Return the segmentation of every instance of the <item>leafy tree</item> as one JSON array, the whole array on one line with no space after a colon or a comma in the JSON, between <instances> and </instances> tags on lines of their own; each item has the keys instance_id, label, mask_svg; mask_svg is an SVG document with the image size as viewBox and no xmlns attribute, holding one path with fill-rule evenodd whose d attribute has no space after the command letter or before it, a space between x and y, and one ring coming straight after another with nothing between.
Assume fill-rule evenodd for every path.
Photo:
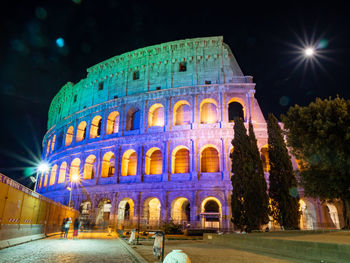
<instances>
[{"instance_id":1,"label":"leafy tree","mask_svg":"<svg viewBox=\"0 0 350 263\"><path fill-rule=\"evenodd\" d=\"M260 220L259 226L264 225L269 222L269 197L267 193L267 186L265 178L264 173L262 162L257 144L257 142L254 131L252 123L250 121L249 126L249 137L251 145L251 152L253 161L254 169L254 182L258 183L258 188L256 193L258 201L256 204L256 212L258 216Z\"/></svg>"},{"instance_id":2,"label":"leafy tree","mask_svg":"<svg viewBox=\"0 0 350 263\"><path fill-rule=\"evenodd\" d=\"M249 232L253 230L259 229L260 225L266 223L266 218L263 204L262 203L262 192L261 187L262 181L258 171L258 166L255 162L254 155L252 152L252 141L248 135L242 119L235 118L234 135L235 133L232 143L234 150L231 155L232 161L232 171L233 175L231 179L233 188L231 204L232 208L232 221L241 231L245 229ZM255 136L254 135L255 142L255 146L257 149ZM266 193L266 186L265 188L265 195Z\"/></svg>"},{"instance_id":3,"label":"leafy tree","mask_svg":"<svg viewBox=\"0 0 350 263\"><path fill-rule=\"evenodd\" d=\"M300 166L301 183L307 196L318 197L323 200L339 198L343 201L344 228L350 229L350 101L339 97L322 100L318 98L307 106L303 107L297 106L291 107L286 115L281 117L285 126L288 144L291 148L292 152L297 159Z\"/></svg>"},{"instance_id":4,"label":"leafy tree","mask_svg":"<svg viewBox=\"0 0 350 263\"><path fill-rule=\"evenodd\" d=\"M273 114L269 114L267 123L268 133L268 149L270 165L269 186L269 195L271 199L272 213L273 218L285 229L299 229L299 224L300 213L299 210L299 197L297 189L297 184L291 161L282 133L281 129L276 118Z\"/></svg>"}]
</instances>

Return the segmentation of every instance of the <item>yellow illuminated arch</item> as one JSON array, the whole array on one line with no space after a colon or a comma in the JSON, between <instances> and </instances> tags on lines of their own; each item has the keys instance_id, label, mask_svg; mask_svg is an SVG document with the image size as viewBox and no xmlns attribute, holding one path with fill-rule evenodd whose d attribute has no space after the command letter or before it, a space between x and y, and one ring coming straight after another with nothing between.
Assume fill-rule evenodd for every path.
<instances>
[{"instance_id":1,"label":"yellow illuminated arch","mask_svg":"<svg viewBox=\"0 0 350 263\"><path fill-rule=\"evenodd\" d=\"M106 134L108 135L112 134L120 132L119 131L119 122L120 118L119 113L120 112L114 111L110 113L107 119L106 130Z\"/></svg>"},{"instance_id":2,"label":"yellow illuminated arch","mask_svg":"<svg viewBox=\"0 0 350 263\"><path fill-rule=\"evenodd\" d=\"M83 179L88 179L86 180L92 179L94 178L96 170L96 156L94 155L90 155L86 158L85 162L84 169Z\"/></svg>"},{"instance_id":3,"label":"yellow illuminated arch","mask_svg":"<svg viewBox=\"0 0 350 263\"><path fill-rule=\"evenodd\" d=\"M132 176L136 175L137 169L137 155L135 150L131 149L128 149L123 155L122 160L121 175L124 176Z\"/></svg>"},{"instance_id":4,"label":"yellow illuminated arch","mask_svg":"<svg viewBox=\"0 0 350 263\"><path fill-rule=\"evenodd\" d=\"M210 144L203 146L200 152L200 162L201 172L206 172L211 173L216 172L220 172L220 155L218 150L217 147L211 144Z\"/></svg>"},{"instance_id":5,"label":"yellow illuminated arch","mask_svg":"<svg viewBox=\"0 0 350 263\"><path fill-rule=\"evenodd\" d=\"M81 121L83 122L80 122L77 128L76 141L78 142L83 141L86 137L86 129L87 123L85 121Z\"/></svg>"},{"instance_id":6,"label":"yellow illuminated arch","mask_svg":"<svg viewBox=\"0 0 350 263\"><path fill-rule=\"evenodd\" d=\"M114 176L115 168L115 156L113 152L108 152L104 154L102 162L101 177L103 178L108 177L112 177Z\"/></svg>"},{"instance_id":7,"label":"yellow illuminated arch","mask_svg":"<svg viewBox=\"0 0 350 263\"><path fill-rule=\"evenodd\" d=\"M65 180L66 173L67 167L67 163L65 162L63 162L60 167L58 181L58 183L63 183Z\"/></svg>"},{"instance_id":8,"label":"yellow illuminated arch","mask_svg":"<svg viewBox=\"0 0 350 263\"><path fill-rule=\"evenodd\" d=\"M149 127L156 126L164 127L164 107L162 104L158 103L155 104L154 104L150 107L148 115L148 121Z\"/></svg>"},{"instance_id":9,"label":"yellow illuminated arch","mask_svg":"<svg viewBox=\"0 0 350 263\"><path fill-rule=\"evenodd\" d=\"M200 104L200 123L204 124L208 124L217 123L218 121L218 106L217 101L211 98L208 98L203 100L202 101Z\"/></svg>"},{"instance_id":10,"label":"yellow illuminated arch","mask_svg":"<svg viewBox=\"0 0 350 263\"><path fill-rule=\"evenodd\" d=\"M57 164L53 166L51 170L50 179L49 185L51 186L52 185L55 183L57 170Z\"/></svg>"},{"instance_id":11,"label":"yellow illuminated arch","mask_svg":"<svg viewBox=\"0 0 350 263\"><path fill-rule=\"evenodd\" d=\"M80 166L81 160L79 158L75 158L71 163L70 167L70 171L69 175L70 179L69 179L70 181L73 175L77 175L80 176Z\"/></svg>"},{"instance_id":12,"label":"yellow illuminated arch","mask_svg":"<svg viewBox=\"0 0 350 263\"><path fill-rule=\"evenodd\" d=\"M96 138L100 136L101 134L102 117L98 115L94 117L91 123L90 132L90 138Z\"/></svg>"},{"instance_id":13,"label":"yellow illuminated arch","mask_svg":"<svg viewBox=\"0 0 350 263\"><path fill-rule=\"evenodd\" d=\"M65 146L69 146L72 142L73 138L74 127L72 126L70 126L67 130L66 135Z\"/></svg>"},{"instance_id":14,"label":"yellow illuminated arch","mask_svg":"<svg viewBox=\"0 0 350 263\"><path fill-rule=\"evenodd\" d=\"M162 153L160 149L156 147L153 147L147 151L145 159L145 173L146 175L155 174L162 174L163 162Z\"/></svg>"},{"instance_id":15,"label":"yellow illuminated arch","mask_svg":"<svg viewBox=\"0 0 350 263\"><path fill-rule=\"evenodd\" d=\"M188 101L184 100L177 101L173 108L173 125L181 125L190 124L191 122L191 113L190 104Z\"/></svg>"},{"instance_id":16,"label":"yellow illuminated arch","mask_svg":"<svg viewBox=\"0 0 350 263\"><path fill-rule=\"evenodd\" d=\"M188 148L182 145L175 147L172 153L172 173L189 173L190 171L190 152Z\"/></svg>"}]
</instances>

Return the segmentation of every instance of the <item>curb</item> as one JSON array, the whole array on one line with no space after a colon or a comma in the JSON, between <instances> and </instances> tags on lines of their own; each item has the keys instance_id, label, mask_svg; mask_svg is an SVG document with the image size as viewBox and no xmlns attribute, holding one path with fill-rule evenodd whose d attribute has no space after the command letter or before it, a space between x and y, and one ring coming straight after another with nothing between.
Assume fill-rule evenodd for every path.
<instances>
[{"instance_id":1,"label":"curb","mask_svg":"<svg viewBox=\"0 0 350 263\"><path fill-rule=\"evenodd\" d=\"M142 256L128 245L122 238L118 237L118 238L120 241L122 245L129 253L137 263L148 263Z\"/></svg>"}]
</instances>

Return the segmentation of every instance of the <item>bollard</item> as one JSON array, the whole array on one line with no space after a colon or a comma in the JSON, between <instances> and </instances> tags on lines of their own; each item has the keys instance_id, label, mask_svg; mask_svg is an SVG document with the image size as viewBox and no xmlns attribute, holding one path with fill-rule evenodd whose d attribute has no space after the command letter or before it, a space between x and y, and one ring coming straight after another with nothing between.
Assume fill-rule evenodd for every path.
<instances>
[{"instance_id":1,"label":"bollard","mask_svg":"<svg viewBox=\"0 0 350 263\"><path fill-rule=\"evenodd\" d=\"M170 263L174 262L181 263L191 263L190 259L189 259L188 255L181 250L172 250L172 252L171 252L165 257L164 261L161 262L166 263Z\"/></svg>"},{"instance_id":2,"label":"bollard","mask_svg":"<svg viewBox=\"0 0 350 263\"><path fill-rule=\"evenodd\" d=\"M160 231L156 231L154 237L155 235L155 239L153 247L153 253L159 260L161 257L161 262L163 262L164 256L165 239L165 235L164 232Z\"/></svg>"}]
</instances>

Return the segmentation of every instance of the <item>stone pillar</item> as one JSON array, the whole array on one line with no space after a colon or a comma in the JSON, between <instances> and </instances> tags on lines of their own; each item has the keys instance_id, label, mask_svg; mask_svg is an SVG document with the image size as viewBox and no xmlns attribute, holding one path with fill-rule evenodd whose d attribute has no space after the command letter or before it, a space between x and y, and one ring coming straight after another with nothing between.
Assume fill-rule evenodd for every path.
<instances>
[{"instance_id":1,"label":"stone pillar","mask_svg":"<svg viewBox=\"0 0 350 263\"><path fill-rule=\"evenodd\" d=\"M101 150L99 150L97 155L97 159L96 162L97 160L96 176L96 184L98 184L99 180L100 176L101 178L102 163L103 161L101 157Z\"/></svg>"},{"instance_id":2,"label":"stone pillar","mask_svg":"<svg viewBox=\"0 0 350 263\"><path fill-rule=\"evenodd\" d=\"M246 93L246 97L248 104L248 109L246 109L246 112L245 121L249 121L250 118L252 121L255 120L254 107L254 98L255 90L250 90Z\"/></svg>"},{"instance_id":3,"label":"stone pillar","mask_svg":"<svg viewBox=\"0 0 350 263\"><path fill-rule=\"evenodd\" d=\"M198 172L196 170L196 153L195 142L192 138L190 141L190 166L191 180L197 181L198 179Z\"/></svg>"},{"instance_id":4,"label":"stone pillar","mask_svg":"<svg viewBox=\"0 0 350 263\"><path fill-rule=\"evenodd\" d=\"M162 181L166 181L171 180L170 175L171 177L171 167L170 169L169 167L169 158L171 158L171 155L169 147L169 142L165 141L163 143L163 166L162 177ZM170 172L169 173L169 168L170 170Z\"/></svg>"},{"instance_id":5,"label":"stone pillar","mask_svg":"<svg viewBox=\"0 0 350 263\"><path fill-rule=\"evenodd\" d=\"M142 174L141 166L142 168L143 151L143 146L138 146L137 148L136 146L137 156L137 169L136 173L137 179L136 177L136 182L142 182L143 180L142 176L141 172Z\"/></svg>"}]
</instances>

